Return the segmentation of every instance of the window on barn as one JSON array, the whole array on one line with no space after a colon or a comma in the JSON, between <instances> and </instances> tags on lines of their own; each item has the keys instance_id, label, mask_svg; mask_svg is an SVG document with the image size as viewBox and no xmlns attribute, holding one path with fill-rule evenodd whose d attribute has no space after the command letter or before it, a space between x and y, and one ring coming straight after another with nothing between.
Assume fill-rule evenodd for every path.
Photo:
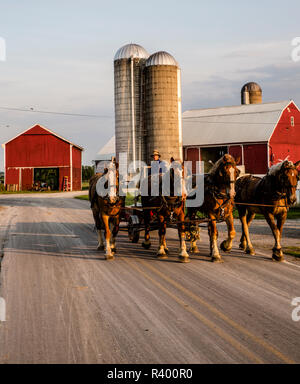
<instances>
[{"instance_id":1,"label":"window on barn","mask_svg":"<svg viewBox=\"0 0 300 384\"><path fill-rule=\"evenodd\" d=\"M291 126L294 127L295 125L295 120L293 116L291 118Z\"/></svg>"}]
</instances>

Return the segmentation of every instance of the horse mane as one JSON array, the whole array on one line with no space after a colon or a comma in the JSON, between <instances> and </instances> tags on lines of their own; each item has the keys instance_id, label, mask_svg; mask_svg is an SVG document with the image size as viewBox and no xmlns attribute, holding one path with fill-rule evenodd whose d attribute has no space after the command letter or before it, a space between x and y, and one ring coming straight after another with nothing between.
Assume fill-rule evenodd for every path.
<instances>
[{"instance_id":1,"label":"horse mane","mask_svg":"<svg viewBox=\"0 0 300 384\"><path fill-rule=\"evenodd\" d=\"M288 162L288 164L290 167L294 167L294 165L291 161L285 160L283 161L282 161L274 165L269 169L268 174L269 176L273 176L277 175L278 171L279 173L284 163Z\"/></svg>"},{"instance_id":2,"label":"horse mane","mask_svg":"<svg viewBox=\"0 0 300 384\"><path fill-rule=\"evenodd\" d=\"M226 162L230 162L235 163L234 159L231 155L227 154L222 157L216 162L208 173L209 175L214 176L216 174L220 167L223 162L224 164L224 159L226 164Z\"/></svg>"}]
</instances>

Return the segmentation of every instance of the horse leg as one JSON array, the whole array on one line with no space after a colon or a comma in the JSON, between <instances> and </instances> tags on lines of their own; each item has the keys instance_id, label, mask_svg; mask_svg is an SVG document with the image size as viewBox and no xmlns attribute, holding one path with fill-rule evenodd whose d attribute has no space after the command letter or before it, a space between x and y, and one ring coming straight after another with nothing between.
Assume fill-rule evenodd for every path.
<instances>
[{"instance_id":1,"label":"horse leg","mask_svg":"<svg viewBox=\"0 0 300 384\"><path fill-rule=\"evenodd\" d=\"M164 249L166 254L169 254L169 250L167 246L166 239L164 242Z\"/></svg>"},{"instance_id":2,"label":"horse leg","mask_svg":"<svg viewBox=\"0 0 300 384\"><path fill-rule=\"evenodd\" d=\"M245 234L243 224L242 226L242 236L241 236L239 248L246 252L247 247L247 243L246 236ZM244 207L240 208L239 206L238 209L239 217L242 224L242 219L240 219L244 216L247 216L247 209Z\"/></svg>"},{"instance_id":3,"label":"horse leg","mask_svg":"<svg viewBox=\"0 0 300 384\"><path fill-rule=\"evenodd\" d=\"M97 249L98 251L102 251L105 249L103 240L102 231L102 227L100 218L100 214L98 210L94 209L92 210L95 224L98 234L98 242Z\"/></svg>"},{"instance_id":4,"label":"horse leg","mask_svg":"<svg viewBox=\"0 0 300 384\"><path fill-rule=\"evenodd\" d=\"M284 261L284 256L281 245L281 241L282 235L283 227L287 218L287 210L284 214L277 217L277 227L279 231L279 237L278 235L277 245L279 253L280 260L278 261Z\"/></svg>"},{"instance_id":5,"label":"horse leg","mask_svg":"<svg viewBox=\"0 0 300 384\"><path fill-rule=\"evenodd\" d=\"M227 240L223 241L221 245L221 249L225 252L229 252L233 249L232 248L233 241L236 235L236 230L235 232L233 216L231 213L226 219L226 222L228 230L228 236Z\"/></svg>"},{"instance_id":6,"label":"horse leg","mask_svg":"<svg viewBox=\"0 0 300 384\"><path fill-rule=\"evenodd\" d=\"M105 233L106 251L106 259L109 260L113 260L114 258L110 243L111 235L109 219L109 216L105 215L103 215L102 218L105 229Z\"/></svg>"},{"instance_id":7,"label":"horse leg","mask_svg":"<svg viewBox=\"0 0 300 384\"><path fill-rule=\"evenodd\" d=\"M115 253L117 252L116 245L116 238L119 231L119 227L120 219L121 218L117 217L114 219L114 223L111 233L112 231L111 240L111 250L114 254Z\"/></svg>"},{"instance_id":8,"label":"horse leg","mask_svg":"<svg viewBox=\"0 0 300 384\"><path fill-rule=\"evenodd\" d=\"M97 250L100 251L104 251L105 249L103 237L101 228L99 231L98 229L98 245Z\"/></svg>"},{"instance_id":9,"label":"horse leg","mask_svg":"<svg viewBox=\"0 0 300 384\"><path fill-rule=\"evenodd\" d=\"M197 240L200 240L200 228L199 228L197 223L196 222L196 213L190 209L188 208L187 218L192 222L189 223L188 230L188 234L190 245L190 252L194 254L199 252L199 250L197 246Z\"/></svg>"},{"instance_id":10,"label":"horse leg","mask_svg":"<svg viewBox=\"0 0 300 384\"><path fill-rule=\"evenodd\" d=\"M194 254L199 253L199 249L197 245L197 239L193 238L192 237L190 244L191 242L190 252Z\"/></svg>"},{"instance_id":11,"label":"horse leg","mask_svg":"<svg viewBox=\"0 0 300 384\"><path fill-rule=\"evenodd\" d=\"M255 251L253 246L251 242L249 231L247 216L246 211L245 214L241 216L240 217L240 221L241 219L243 233L241 241L243 239L243 235L245 237L246 241L246 249L242 246L245 243L241 243L240 248L242 248L246 253L251 255L255 255ZM250 222L251 224L251 221Z\"/></svg>"},{"instance_id":12,"label":"horse leg","mask_svg":"<svg viewBox=\"0 0 300 384\"><path fill-rule=\"evenodd\" d=\"M276 224L275 221L274 215L270 213L265 213L265 217L272 231L275 241L275 245L273 249L273 253L272 258L275 261L280 262L284 261L284 257L282 249L280 244L281 234L281 233ZM279 223L282 229L285 220L280 220L282 221L281 223L279 219Z\"/></svg>"},{"instance_id":13,"label":"horse leg","mask_svg":"<svg viewBox=\"0 0 300 384\"><path fill-rule=\"evenodd\" d=\"M157 254L158 258L161 259L166 259L167 257L165 249L166 241L166 224L165 219L163 215L159 215L158 217L159 223L159 248Z\"/></svg>"},{"instance_id":14,"label":"horse leg","mask_svg":"<svg viewBox=\"0 0 300 384\"><path fill-rule=\"evenodd\" d=\"M190 252L194 254L199 253L199 250L197 245L197 241L200 240L200 229L197 224L190 226Z\"/></svg>"},{"instance_id":15,"label":"horse leg","mask_svg":"<svg viewBox=\"0 0 300 384\"><path fill-rule=\"evenodd\" d=\"M142 244L143 248L148 249L152 248L151 247L150 234L150 219L151 221L150 211L146 209L145 211L144 209L144 215L145 233L145 239L143 243Z\"/></svg>"},{"instance_id":16,"label":"horse leg","mask_svg":"<svg viewBox=\"0 0 300 384\"><path fill-rule=\"evenodd\" d=\"M217 246L218 233L216 221L215 217L211 216L210 217L210 221L208 227L209 234L210 240L210 254L212 258L212 262L220 263L224 262L223 261L219 252L218 245Z\"/></svg>"},{"instance_id":17,"label":"horse leg","mask_svg":"<svg viewBox=\"0 0 300 384\"><path fill-rule=\"evenodd\" d=\"M248 230L249 230L252 223L256 215L256 214L249 211L247 215L247 222ZM247 250L247 246L246 245L246 249L243 249L246 251ZM249 239L250 237L250 231L249 233ZM255 253L254 249L253 250ZM247 244L247 240L246 243Z\"/></svg>"},{"instance_id":18,"label":"horse leg","mask_svg":"<svg viewBox=\"0 0 300 384\"><path fill-rule=\"evenodd\" d=\"M185 230L185 226L184 222L185 218L184 210L182 210L180 214L178 216L178 233L180 242L179 259L182 263L188 263L190 262L189 255L187 252L186 248L186 244L185 237L186 237Z\"/></svg>"}]
</instances>

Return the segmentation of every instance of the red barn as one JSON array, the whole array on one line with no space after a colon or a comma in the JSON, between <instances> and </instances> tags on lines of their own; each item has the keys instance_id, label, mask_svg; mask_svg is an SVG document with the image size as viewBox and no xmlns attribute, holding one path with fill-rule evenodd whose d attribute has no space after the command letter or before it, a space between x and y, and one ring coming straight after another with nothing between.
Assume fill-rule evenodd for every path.
<instances>
[{"instance_id":1,"label":"red barn","mask_svg":"<svg viewBox=\"0 0 300 384\"><path fill-rule=\"evenodd\" d=\"M293 162L300 160L300 110L293 101L285 101L275 103L253 104L229 107L188 111L183 114L183 138L185 159L193 162L193 171L196 172L196 161L203 161L206 173L210 167L209 160L214 162L226 153L230 153L236 158L240 158L240 165L244 167L246 173L261 175L266 174L270 166L288 157Z\"/></svg>"},{"instance_id":2,"label":"red barn","mask_svg":"<svg viewBox=\"0 0 300 384\"><path fill-rule=\"evenodd\" d=\"M83 148L74 144L51 131L39 125L36 125L15 137L3 145L4 149L5 184L7 188L14 185L14 190L31 190L36 183L46 183L53 190L69 190L74 191L81 190L82 184L81 176L82 160L82 154Z\"/></svg>"}]
</instances>

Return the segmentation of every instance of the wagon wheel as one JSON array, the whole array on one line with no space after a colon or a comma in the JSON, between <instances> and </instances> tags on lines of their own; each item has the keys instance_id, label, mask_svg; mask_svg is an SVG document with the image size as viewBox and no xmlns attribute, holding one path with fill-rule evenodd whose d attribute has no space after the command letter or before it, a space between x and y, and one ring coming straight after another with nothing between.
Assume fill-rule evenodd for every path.
<instances>
[{"instance_id":1,"label":"wagon wheel","mask_svg":"<svg viewBox=\"0 0 300 384\"><path fill-rule=\"evenodd\" d=\"M129 240L133 243L137 243L139 242L140 234L140 222L138 216L131 216L129 217L128 226L128 232Z\"/></svg>"}]
</instances>

